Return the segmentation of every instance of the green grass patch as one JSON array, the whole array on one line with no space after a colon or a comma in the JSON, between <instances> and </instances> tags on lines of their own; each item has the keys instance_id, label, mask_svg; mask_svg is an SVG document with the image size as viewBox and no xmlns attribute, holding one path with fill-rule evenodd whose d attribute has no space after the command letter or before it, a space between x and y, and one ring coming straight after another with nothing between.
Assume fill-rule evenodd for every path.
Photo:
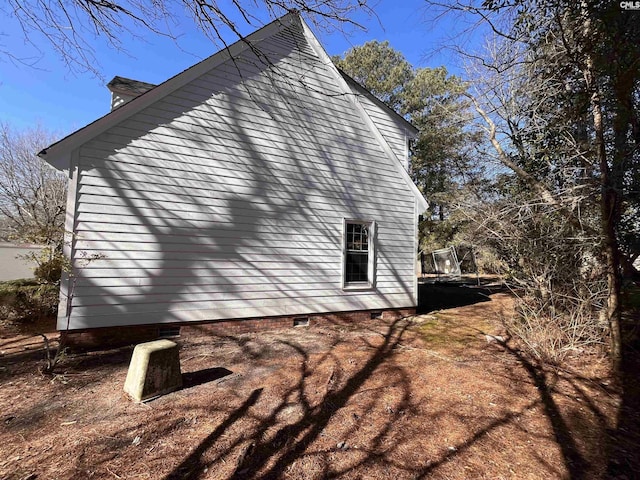
<instances>
[{"instance_id":1,"label":"green grass patch","mask_svg":"<svg viewBox=\"0 0 640 480\"><path fill-rule=\"evenodd\" d=\"M482 313L474 311L473 307L467 307L462 313L455 309L451 311L446 310L434 312L424 316L424 321L418 328L427 348L439 351L457 357L464 358L469 351L481 347L486 343L485 334L494 335L499 328L492 318L488 318Z\"/></svg>"},{"instance_id":2,"label":"green grass patch","mask_svg":"<svg viewBox=\"0 0 640 480\"><path fill-rule=\"evenodd\" d=\"M31 287L38 286L41 284L34 278L30 278L26 279L22 279L6 281L0 281L0 293L14 291L19 288L24 287Z\"/></svg>"},{"instance_id":3,"label":"green grass patch","mask_svg":"<svg viewBox=\"0 0 640 480\"><path fill-rule=\"evenodd\" d=\"M440 314L431 314L429 319L424 322L420 327L420 332L423 338L428 344L434 348L441 347L465 347L479 340L480 333L468 325L458 323L456 318L450 318L446 315Z\"/></svg>"},{"instance_id":4,"label":"green grass patch","mask_svg":"<svg viewBox=\"0 0 640 480\"><path fill-rule=\"evenodd\" d=\"M449 343L451 340L450 336L447 332L445 322L436 317L428 320L420 326L420 333L425 341L434 346L440 346Z\"/></svg>"}]
</instances>

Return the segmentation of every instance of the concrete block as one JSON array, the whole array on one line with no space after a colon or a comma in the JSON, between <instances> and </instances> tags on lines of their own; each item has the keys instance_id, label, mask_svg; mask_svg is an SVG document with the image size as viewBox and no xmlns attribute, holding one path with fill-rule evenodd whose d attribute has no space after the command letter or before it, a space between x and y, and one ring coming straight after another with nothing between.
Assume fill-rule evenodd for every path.
<instances>
[{"instance_id":1,"label":"concrete block","mask_svg":"<svg viewBox=\"0 0 640 480\"><path fill-rule=\"evenodd\" d=\"M139 402L163 395L181 388L182 384L182 377L180 367L178 344L168 340L158 340L139 344L135 347L125 382L124 389L135 401Z\"/></svg>"}]
</instances>

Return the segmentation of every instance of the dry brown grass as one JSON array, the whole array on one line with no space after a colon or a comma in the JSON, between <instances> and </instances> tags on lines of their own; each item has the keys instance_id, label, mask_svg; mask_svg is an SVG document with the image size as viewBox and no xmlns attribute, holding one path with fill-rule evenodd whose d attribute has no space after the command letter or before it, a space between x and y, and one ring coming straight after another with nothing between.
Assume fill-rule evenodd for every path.
<instances>
[{"instance_id":1,"label":"dry brown grass","mask_svg":"<svg viewBox=\"0 0 640 480\"><path fill-rule=\"evenodd\" d=\"M512 307L510 296L496 293L491 301L397 321L378 321L350 327L327 326L285 330L182 344L181 363L189 387L143 405L132 404L122 392L131 349L71 356L62 363L62 374L53 379L37 372L43 352L23 349L29 339L2 338L0 461L0 477L9 479L42 478L176 479L180 478L407 479L411 478L498 479L600 478L607 466L607 429L613 428L618 397L608 386L606 362L600 358L574 358L566 362L563 370L544 370L529 362L512 346L486 341L485 334L500 334L499 313Z\"/></svg>"}]
</instances>

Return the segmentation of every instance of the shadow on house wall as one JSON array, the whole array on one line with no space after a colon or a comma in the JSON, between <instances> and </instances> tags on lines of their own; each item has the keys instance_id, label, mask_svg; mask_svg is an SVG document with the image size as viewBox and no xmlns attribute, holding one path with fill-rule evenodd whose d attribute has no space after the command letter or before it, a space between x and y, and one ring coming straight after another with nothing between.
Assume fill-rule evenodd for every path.
<instances>
[{"instance_id":1,"label":"shadow on house wall","mask_svg":"<svg viewBox=\"0 0 640 480\"><path fill-rule=\"evenodd\" d=\"M399 193L388 183L396 179L370 159L385 156L377 144L361 140L365 127L356 123L351 102L330 93L337 85L325 85L326 66L294 48L301 32L291 31L257 55L252 51L234 62L229 61L85 144L80 151L79 211L76 216L75 260L76 274L72 301L71 328L197 321L279 315L410 306L411 284L410 270L403 271L392 259L401 240L410 252L414 242L403 239L396 241L396 230L409 222L370 190L385 191L388 198ZM345 292L341 290L342 219L380 219L380 242L377 250L379 278L385 277L373 292ZM306 68L305 81L329 90L327 94L309 89L293 78ZM85 266L83 257L99 253L102 257ZM264 54L270 59L265 70ZM397 305L399 297L408 305Z\"/></svg>"}]
</instances>

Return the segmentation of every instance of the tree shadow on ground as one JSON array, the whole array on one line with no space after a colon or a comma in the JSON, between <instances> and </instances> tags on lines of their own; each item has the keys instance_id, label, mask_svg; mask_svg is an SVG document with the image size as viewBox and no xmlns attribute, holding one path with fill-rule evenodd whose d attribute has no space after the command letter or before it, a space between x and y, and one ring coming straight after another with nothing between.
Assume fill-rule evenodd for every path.
<instances>
[{"instance_id":1,"label":"tree shadow on ground","mask_svg":"<svg viewBox=\"0 0 640 480\"><path fill-rule=\"evenodd\" d=\"M424 341L419 323L408 318L395 321L385 320L333 329L283 331L277 335L243 336L216 341L197 351L185 384L194 390L168 395L149 406L135 406L110 400L100 405L105 412L92 421L99 433L88 438L70 437L79 460L59 478L86 478L91 472L131 477L143 474L138 459L144 456L145 467L159 478L357 478L457 478L451 468L468 468L492 474L484 459L493 448L513 451L504 442L505 436L529 453L519 459L534 463L540 474L552 478L600 478L605 468L604 432L610 423L592 394L594 379L559 374L551 369L544 369L518 351L482 340L475 347L488 357L481 370L474 369L477 360L432 355L434 345ZM69 415L63 395L36 403L30 410L10 410L5 429L21 435L29 424L44 426L49 417L56 424L77 420ZM476 389L495 381L505 386L503 402ZM421 379L420 362L437 360L437 369ZM57 462L59 452L43 453L37 462L44 465ZM463 369L480 376L487 384L456 377ZM69 361L77 369L76 361L95 359L90 355ZM490 408L476 409L491 400L497 404ZM219 378L224 378L224 388L213 383ZM110 361L118 362L117 352L112 351ZM445 385L451 390L440 394L436 391ZM28 464L23 476L37 468ZM223 364L235 373L224 375ZM68 387L76 388L85 381L81 379ZM476 329L476 339L486 333ZM110 423L113 415L122 420ZM327 339L320 348L320 337ZM130 352L119 352L128 359Z\"/></svg>"},{"instance_id":2,"label":"tree shadow on ground","mask_svg":"<svg viewBox=\"0 0 640 480\"><path fill-rule=\"evenodd\" d=\"M45 347L44 334L30 334L4 338L0 339L0 366L5 366L14 364L18 364L30 361L39 357L44 358L46 350ZM56 334L49 334L47 337L49 344L53 351L57 347L58 341Z\"/></svg>"},{"instance_id":3,"label":"tree shadow on ground","mask_svg":"<svg viewBox=\"0 0 640 480\"><path fill-rule=\"evenodd\" d=\"M81 372L98 368L102 370L106 368L115 367L119 367L123 365L128 365L131 359L133 350L136 345L129 345L109 350L100 350L82 353L71 354L67 359L63 359L63 366L65 370L76 371Z\"/></svg>"},{"instance_id":4,"label":"tree shadow on ground","mask_svg":"<svg viewBox=\"0 0 640 480\"><path fill-rule=\"evenodd\" d=\"M583 386L587 379L571 378L561 391L556 389L557 377L506 344L499 345L512 359L513 378L520 377L524 368L538 394L515 410L507 410L501 415L487 417L486 422L469 432L468 436L432 460L403 462L402 452L412 448L416 431L430 427L407 424L398 430L397 421L402 421L402 413L413 414L415 408L411 383L412 372L393 363L393 356L408 345L411 320L403 319L389 324L366 348L371 352L358 368L349 370L337 352L332 349L322 354L318 363L314 362L307 350L292 342L282 341L292 349L292 357L300 357L296 383L289 384L278 396L276 403L270 403L266 414L251 406L263 401L256 389L236 408L227 413L224 420L207 435L164 479L197 478L223 460L234 460L234 470L224 478L280 478L284 471L294 475L295 469L308 463L313 466L313 478L347 478L350 474L359 475L362 470L391 471L416 478L427 478L435 474L451 460L473 449L477 443L491 437L499 429L505 427L520 429L524 435L534 435L520 425L520 417L530 412L542 410L551 427L551 438L558 447L564 467L564 472L547 463L543 455L537 458L551 474L575 479L592 478L601 471L603 464L591 461L601 454L596 444L588 440L594 423L604 432L607 420L597 406L593 404ZM392 379L399 392L391 407L377 394L367 403L360 396L358 416L340 417L346 407L352 404L354 397L378 387L369 388L374 373L381 373L386 369L393 371ZM579 397L580 411L585 406L586 414L562 404L561 398L567 390L571 396ZM352 433L365 428L369 433L367 442L355 445L347 443ZM342 432L327 445L323 439L336 421L345 423ZM244 416L251 426L240 435L227 432ZM389 417L372 429L372 415L386 408L390 413ZM325 385L318 382L318 365L332 365ZM531 395L530 388L513 384L513 396ZM221 450L213 448L214 442L223 436L234 439ZM293 405L300 413L283 422L283 417ZM351 460L337 465L331 461L337 456L350 456ZM440 415L456 413L436 411L428 413L434 423ZM465 416L461 412L458 421L465 422ZM458 411L454 402L451 410Z\"/></svg>"},{"instance_id":5,"label":"tree shadow on ground","mask_svg":"<svg viewBox=\"0 0 640 480\"><path fill-rule=\"evenodd\" d=\"M235 440L227 451L244 445L231 478L275 478L296 460L308 454L307 449L322 433L337 411L341 409L372 375L394 352L410 323L402 318L392 322L384 334L379 334L382 339L380 344L368 344L373 351L366 362L346 379L338 359L330 349L322 355L318 365L328 364L333 366L324 388L325 392L319 400L315 400L314 390L319 386L310 384L314 371L307 351L295 343L284 341L296 357L301 357L297 381L281 394L279 403L271 408L267 416L251 415L250 408L260 398L261 390L256 390L211 433L195 447L189 455L166 476L164 480L191 478L198 478L203 470L217 461L224 453L212 461L205 459L203 455L230 426L247 414L259 422L254 428ZM279 419L293 403L303 410L298 421L282 425ZM401 374L400 388L404 390L403 403L407 403L409 396L409 379ZM381 428L377 438L381 439L392 426L390 422ZM329 478L331 464L325 463L324 478ZM266 432L274 428L278 430L272 435Z\"/></svg>"},{"instance_id":6,"label":"tree shadow on ground","mask_svg":"<svg viewBox=\"0 0 640 480\"><path fill-rule=\"evenodd\" d=\"M625 315L623 326L623 357L621 377L620 381L621 399L615 429L609 432L609 444L610 455L607 470L607 478L616 479L627 479L638 478L640 469L640 336L637 329L640 324L640 310L636 310Z\"/></svg>"},{"instance_id":7,"label":"tree shadow on ground","mask_svg":"<svg viewBox=\"0 0 640 480\"><path fill-rule=\"evenodd\" d=\"M511 343L511 339L496 341L496 345L515 360L510 377L517 378L517 369L524 369L537 392L539 398L534 398L528 408L542 407L543 412L551 427L555 445L559 447L560 453L569 478L573 480L602 477L604 467L602 463L604 443L596 440L606 433L609 424L606 414L593 402L586 386L592 387L597 383L593 379L584 377L574 372L557 367L548 366L523 352ZM562 403L562 397L578 401L578 408ZM567 382L563 388L558 386L561 381ZM487 331L477 330L481 335L487 335ZM597 387L609 394L605 388ZM633 475L623 478L636 478ZM606 451L604 457L606 463L607 457ZM556 472L560 478L562 472ZM472 439L478 438L477 433Z\"/></svg>"},{"instance_id":8,"label":"tree shadow on ground","mask_svg":"<svg viewBox=\"0 0 640 480\"><path fill-rule=\"evenodd\" d=\"M418 285L418 299L417 314L427 313L436 310L459 307L490 301L489 296L499 290L483 287L474 287L456 284L444 284L446 283L434 284L422 283Z\"/></svg>"},{"instance_id":9,"label":"tree shadow on ground","mask_svg":"<svg viewBox=\"0 0 640 480\"><path fill-rule=\"evenodd\" d=\"M199 444L187 457L166 476L166 480L172 480L196 478L202 469L201 458L207 449L213 445L216 440L220 438L231 425L246 415L248 411L258 400L262 393L262 389L256 389L251 394L243 403L240 407L236 409L202 441Z\"/></svg>"},{"instance_id":10,"label":"tree shadow on ground","mask_svg":"<svg viewBox=\"0 0 640 480\"><path fill-rule=\"evenodd\" d=\"M56 314L49 315L41 315L34 318L27 318L22 320L6 318L6 316L0 320L0 343L2 343L8 338L12 338L18 336L38 336L44 333L51 334L55 334L56 330Z\"/></svg>"},{"instance_id":11,"label":"tree shadow on ground","mask_svg":"<svg viewBox=\"0 0 640 480\"><path fill-rule=\"evenodd\" d=\"M184 373L182 375L183 389L186 389L223 378L232 374L233 372L223 367L214 367L192 372Z\"/></svg>"},{"instance_id":12,"label":"tree shadow on ground","mask_svg":"<svg viewBox=\"0 0 640 480\"><path fill-rule=\"evenodd\" d=\"M550 378L544 367L526 356L516 349L501 341L501 346L510 354L527 373L538 391L539 399L545 414L551 425L556 443L560 448L564 463L571 479L593 478L593 466L590 462L588 456L578 446L577 440L587 432L582 430L577 422L570 422L570 415L564 415L559 404L554 397L556 378ZM591 412L601 420L602 416L596 406L583 400ZM589 429L591 424L586 421L582 427ZM588 400L588 396L584 395L584 399ZM604 428L605 424L600 426Z\"/></svg>"}]
</instances>

